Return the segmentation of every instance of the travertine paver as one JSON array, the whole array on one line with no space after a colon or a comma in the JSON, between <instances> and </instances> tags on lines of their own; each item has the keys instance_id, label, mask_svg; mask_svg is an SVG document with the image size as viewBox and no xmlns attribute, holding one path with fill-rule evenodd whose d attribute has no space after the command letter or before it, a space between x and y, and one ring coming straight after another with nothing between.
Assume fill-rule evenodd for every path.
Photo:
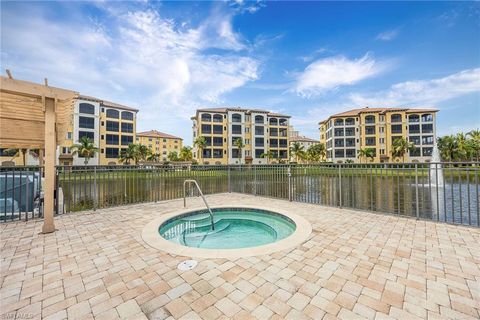
<instances>
[{"instance_id":1,"label":"travertine paver","mask_svg":"<svg viewBox=\"0 0 480 320\"><path fill-rule=\"evenodd\" d=\"M89 319L218 319L222 318L245 319L426 319L478 319L480 315L480 229L339 209L236 194L220 194L207 197L212 207L224 204L253 205L259 203L274 210L291 210L304 217L312 224L313 232L308 240L296 248L267 255L230 260L224 259L200 259L198 267L190 271L178 271L175 266L187 257L170 255L152 248L142 241L141 232L146 223L162 214L181 209L184 201L176 200L68 214L56 218L57 233L40 235L42 220L1 224L1 318L56 319L72 318ZM200 198L189 199L189 205L200 205Z\"/></svg>"}]
</instances>

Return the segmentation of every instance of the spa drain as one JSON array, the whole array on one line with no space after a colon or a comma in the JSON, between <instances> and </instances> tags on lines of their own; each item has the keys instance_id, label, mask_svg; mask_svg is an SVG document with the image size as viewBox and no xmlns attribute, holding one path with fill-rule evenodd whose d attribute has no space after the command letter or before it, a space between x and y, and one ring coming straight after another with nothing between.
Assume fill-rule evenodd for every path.
<instances>
[{"instance_id":1,"label":"spa drain","mask_svg":"<svg viewBox=\"0 0 480 320\"><path fill-rule=\"evenodd\" d=\"M177 268L182 271L184 271L191 270L197 266L198 262L195 260L186 260L184 261L183 261L179 264L178 264Z\"/></svg>"}]
</instances>

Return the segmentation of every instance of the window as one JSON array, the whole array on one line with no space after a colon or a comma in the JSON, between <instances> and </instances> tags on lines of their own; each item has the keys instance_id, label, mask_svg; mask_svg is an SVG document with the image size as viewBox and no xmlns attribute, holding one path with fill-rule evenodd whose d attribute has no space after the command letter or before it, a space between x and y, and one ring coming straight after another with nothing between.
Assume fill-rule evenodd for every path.
<instances>
[{"instance_id":1,"label":"window","mask_svg":"<svg viewBox=\"0 0 480 320\"><path fill-rule=\"evenodd\" d=\"M370 138L366 138L365 141L365 145L368 146L375 146L376 144L376 139L373 137L368 137Z\"/></svg>"},{"instance_id":2,"label":"window","mask_svg":"<svg viewBox=\"0 0 480 320\"><path fill-rule=\"evenodd\" d=\"M106 148L105 151L106 158L118 158L119 154L119 149L117 148Z\"/></svg>"},{"instance_id":3,"label":"window","mask_svg":"<svg viewBox=\"0 0 480 320\"><path fill-rule=\"evenodd\" d=\"M213 137L213 146L223 146L223 138L221 137Z\"/></svg>"},{"instance_id":4,"label":"window","mask_svg":"<svg viewBox=\"0 0 480 320\"><path fill-rule=\"evenodd\" d=\"M237 158L241 157L241 154L239 149L232 149L232 158Z\"/></svg>"},{"instance_id":5,"label":"window","mask_svg":"<svg viewBox=\"0 0 480 320\"><path fill-rule=\"evenodd\" d=\"M394 123L402 122L402 115L400 114L392 114L391 117L391 122Z\"/></svg>"},{"instance_id":6,"label":"window","mask_svg":"<svg viewBox=\"0 0 480 320\"><path fill-rule=\"evenodd\" d=\"M106 144L109 145L118 145L119 143L119 137L120 136L116 135L107 134L106 137Z\"/></svg>"},{"instance_id":7,"label":"window","mask_svg":"<svg viewBox=\"0 0 480 320\"><path fill-rule=\"evenodd\" d=\"M288 120L284 118L280 118L282 119L279 119L279 125L282 126L287 126L288 124Z\"/></svg>"},{"instance_id":8,"label":"window","mask_svg":"<svg viewBox=\"0 0 480 320\"><path fill-rule=\"evenodd\" d=\"M272 125L277 126L278 124L278 119L276 118L270 118L269 120L269 124Z\"/></svg>"},{"instance_id":9,"label":"window","mask_svg":"<svg viewBox=\"0 0 480 320\"><path fill-rule=\"evenodd\" d=\"M367 124L371 124L375 123L375 116L371 115L367 116L365 118L365 123Z\"/></svg>"},{"instance_id":10,"label":"window","mask_svg":"<svg viewBox=\"0 0 480 320\"><path fill-rule=\"evenodd\" d=\"M280 150L278 154L279 158L284 159L286 159L288 156L288 152L285 150Z\"/></svg>"},{"instance_id":11,"label":"window","mask_svg":"<svg viewBox=\"0 0 480 320\"><path fill-rule=\"evenodd\" d=\"M270 139L270 147L277 148L278 148L278 139Z\"/></svg>"},{"instance_id":12,"label":"window","mask_svg":"<svg viewBox=\"0 0 480 320\"><path fill-rule=\"evenodd\" d=\"M202 157L205 158L212 158L212 150L210 149L203 149L203 153Z\"/></svg>"},{"instance_id":13,"label":"window","mask_svg":"<svg viewBox=\"0 0 480 320\"><path fill-rule=\"evenodd\" d=\"M276 128L270 128L270 136L278 136L278 129Z\"/></svg>"},{"instance_id":14,"label":"window","mask_svg":"<svg viewBox=\"0 0 480 320\"><path fill-rule=\"evenodd\" d=\"M282 137L287 137L287 129L283 128L280 128L279 132L279 136Z\"/></svg>"},{"instance_id":15,"label":"window","mask_svg":"<svg viewBox=\"0 0 480 320\"><path fill-rule=\"evenodd\" d=\"M109 118L113 118L118 119L119 117L119 111L112 109L107 109L106 113L106 117Z\"/></svg>"},{"instance_id":16,"label":"window","mask_svg":"<svg viewBox=\"0 0 480 320\"><path fill-rule=\"evenodd\" d=\"M94 140L94 132L83 131L79 131L78 136L78 140L82 140L80 139L85 136L86 137L92 140Z\"/></svg>"},{"instance_id":17,"label":"window","mask_svg":"<svg viewBox=\"0 0 480 320\"><path fill-rule=\"evenodd\" d=\"M419 136L410 136L409 139L409 141L415 144L416 145L420 145L420 141L421 141Z\"/></svg>"},{"instance_id":18,"label":"window","mask_svg":"<svg viewBox=\"0 0 480 320\"><path fill-rule=\"evenodd\" d=\"M73 133L71 132L67 132L67 134L66 138L69 140L71 140L73 136Z\"/></svg>"},{"instance_id":19,"label":"window","mask_svg":"<svg viewBox=\"0 0 480 320\"><path fill-rule=\"evenodd\" d=\"M402 127L404 127L400 124L398 125L391 125L391 128L392 134L401 134L402 132Z\"/></svg>"},{"instance_id":20,"label":"window","mask_svg":"<svg viewBox=\"0 0 480 320\"><path fill-rule=\"evenodd\" d=\"M236 113L234 114L232 114L232 122L238 122L238 123L242 122L241 119L241 115Z\"/></svg>"},{"instance_id":21,"label":"window","mask_svg":"<svg viewBox=\"0 0 480 320\"><path fill-rule=\"evenodd\" d=\"M335 139L335 147L344 147L344 139Z\"/></svg>"},{"instance_id":22,"label":"window","mask_svg":"<svg viewBox=\"0 0 480 320\"><path fill-rule=\"evenodd\" d=\"M88 117L84 117L80 116L79 119L79 127L82 128L94 129L95 127L94 122L94 118Z\"/></svg>"},{"instance_id":23,"label":"window","mask_svg":"<svg viewBox=\"0 0 480 320\"><path fill-rule=\"evenodd\" d=\"M210 137L205 137L205 141L207 146L211 146L212 144L212 138ZM163 148L166 148L165 144L164 146L163 144Z\"/></svg>"},{"instance_id":24,"label":"window","mask_svg":"<svg viewBox=\"0 0 480 320\"><path fill-rule=\"evenodd\" d=\"M202 123L201 129L201 133L204 134L210 134L211 132L211 125L203 124Z\"/></svg>"},{"instance_id":25,"label":"window","mask_svg":"<svg viewBox=\"0 0 480 320\"><path fill-rule=\"evenodd\" d=\"M213 125L213 134L222 134L223 132L223 126L221 125Z\"/></svg>"},{"instance_id":26,"label":"window","mask_svg":"<svg viewBox=\"0 0 480 320\"><path fill-rule=\"evenodd\" d=\"M409 115L409 122L411 123L415 123L420 121L420 119L419 115L413 114L414 115Z\"/></svg>"},{"instance_id":27,"label":"window","mask_svg":"<svg viewBox=\"0 0 480 320\"><path fill-rule=\"evenodd\" d=\"M124 145L128 145L132 143L133 143L133 136L126 136L122 135L121 138L121 144Z\"/></svg>"},{"instance_id":28,"label":"window","mask_svg":"<svg viewBox=\"0 0 480 320\"><path fill-rule=\"evenodd\" d=\"M264 135L264 127L262 126L255 126L255 135Z\"/></svg>"},{"instance_id":29,"label":"window","mask_svg":"<svg viewBox=\"0 0 480 320\"><path fill-rule=\"evenodd\" d=\"M433 133L433 124L422 124L422 133Z\"/></svg>"},{"instance_id":30,"label":"window","mask_svg":"<svg viewBox=\"0 0 480 320\"><path fill-rule=\"evenodd\" d=\"M338 137L339 136L344 136L344 130L343 128L341 129L335 129L334 132L334 136Z\"/></svg>"},{"instance_id":31,"label":"window","mask_svg":"<svg viewBox=\"0 0 480 320\"><path fill-rule=\"evenodd\" d=\"M87 103L80 103L79 106L79 113L90 114L94 115L95 113L95 106L91 104Z\"/></svg>"},{"instance_id":32,"label":"window","mask_svg":"<svg viewBox=\"0 0 480 320\"><path fill-rule=\"evenodd\" d=\"M258 124L263 124L264 122L264 117L260 115L256 115L258 116L255 116L255 123Z\"/></svg>"},{"instance_id":33,"label":"window","mask_svg":"<svg viewBox=\"0 0 480 320\"><path fill-rule=\"evenodd\" d=\"M414 149L409 151L410 156L413 157L417 157L421 156L421 148L417 148L419 147L415 148Z\"/></svg>"},{"instance_id":34,"label":"window","mask_svg":"<svg viewBox=\"0 0 480 320\"><path fill-rule=\"evenodd\" d=\"M106 124L106 129L107 131L111 131L118 132L119 130L119 123L114 121L107 121Z\"/></svg>"},{"instance_id":35,"label":"window","mask_svg":"<svg viewBox=\"0 0 480 320\"><path fill-rule=\"evenodd\" d=\"M222 158L223 156L223 150L221 149L213 149L213 158Z\"/></svg>"},{"instance_id":36,"label":"window","mask_svg":"<svg viewBox=\"0 0 480 320\"><path fill-rule=\"evenodd\" d=\"M213 117L213 122L223 122L223 118L222 115L218 114L214 114Z\"/></svg>"},{"instance_id":37,"label":"window","mask_svg":"<svg viewBox=\"0 0 480 320\"><path fill-rule=\"evenodd\" d=\"M342 119L335 119L334 122L334 126L343 126L344 124L344 120Z\"/></svg>"},{"instance_id":38,"label":"window","mask_svg":"<svg viewBox=\"0 0 480 320\"><path fill-rule=\"evenodd\" d=\"M345 121L345 125L354 125L355 123L355 119L353 118L347 118Z\"/></svg>"},{"instance_id":39,"label":"window","mask_svg":"<svg viewBox=\"0 0 480 320\"><path fill-rule=\"evenodd\" d=\"M355 129L353 128L345 128L345 136L355 136Z\"/></svg>"},{"instance_id":40,"label":"window","mask_svg":"<svg viewBox=\"0 0 480 320\"><path fill-rule=\"evenodd\" d=\"M433 136L423 136L422 139L422 145L433 145L434 143L434 141Z\"/></svg>"},{"instance_id":41,"label":"window","mask_svg":"<svg viewBox=\"0 0 480 320\"><path fill-rule=\"evenodd\" d=\"M422 154L424 157L427 156L432 156L433 150L433 148L431 147L425 147L427 148L422 148Z\"/></svg>"},{"instance_id":42,"label":"window","mask_svg":"<svg viewBox=\"0 0 480 320\"><path fill-rule=\"evenodd\" d=\"M345 139L345 145L348 147L354 147L355 145L355 139L353 138L349 138Z\"/></svg>"},{"instance_id":43,"label":"window","mask_svg":"<svg viewBox=\"0 0 480 320\"><path fill-rule=\"evenodd\" d=\"M410 134L414 133L412 134L420 133L420 125L409 125L409 132Z\"/></svg>"},{"instance_id":44,"label":"window","mask_svg":"<svg viewBox=\"0 0 480 320\"><path fill-rule=\"evenodd\" d=\"M201 115L201 121L206 122L211 122L212 117L210 116L212 115L208 114L205 113Z\"/></svg>"},{"instance_id":45,"label":"window","mask_svg":"<svg viewBox=\"0 0 480 320\"><path fill-rule=\"evenodd\" d=\"M422 114L422 122L432 122L433 120L433 115L431 114Z\"/></svg>"},{"instance_id":46,"label":"window","mask_svg":"<svg viewBox=\"0 0 480 320\"><path fill-rule=\"evenodd\" d=\"M385 144L385 138L379 138L379 143L381 144Z\"/></svg>"},{"instance_id":47,"label":"window","mask_svg":"<svg viewBox=\"0 0 480 320\"><path fill-rule=\"evenodd\" d=\"M242 134L242 126L240 125L232 125L232 134Z\"/></svg>"},{"instance_id":48,"label":"window","mask_svg":"<svg viewBox=\"0 0 480 320\"><path fill-rule=\"evenodd\" d=\"M366 126L365 129L365 133L366 135L370 135L375 134L376 130L375 126Z\"/></svg>"},{"instance_id":49,"label":"window","mask_svg":"<svg viewBox=\"0 0 480 320\"><path fill-rule=\"evenodd\" d=\"M255 158L261 158L261 156L264 152L264 149L255 149Z\"/></svg>"},{"instance_id":50,"label":"window","mask_svg":"<svg viewBox=\"0 0 480 320\"><path fill-rule=\"evenodd\" d=\"M133 133L133 123L121 123L121 131L127 133Z\"/></svg>"},{"instance_id":51,"label":"window","mask_svg":"<svg viewBox=\"0 0 480 320\"><path fill-rule=\"evenodd\" d=\"M345 154L345 153L344 149L336 149L335 152L335 158L344 158Z\"/></svg>"},{"instance_id":52,"label":"window","mask_svg":"<svg viewBox=\"0 0 480 320\"><path fill-rule=\"evenodd\" d=\"M132 112L124 111L121 114L121 118L124 120L128 120L133 121L134 116Z\"/></svg>"},{"instance_id":53,"label":"window","mask_svg":"<svg viewBox=\"0 0 480 320\"><path fill-rule=\"evenodd\" d=\"M346 154L344 155L348 158L355 158L356 156L356 150L354 149L346 149Z\"/></svg>"},{"instance_id":54,"label":"window","mask_svg":"<svg viewBox=\"0 0 480 320\"><path fill-rule=\"evenodd\" d=\"M70 152L70 148L68 147L62 147L62 153L65 154L69 154Z\"/></svg>"},{"instance_id":55,"label":"window","mask_svg":"<svg viewBox=\"0 0 480 320\"><path fill-rule=\"evenodd\" d=\"M286 148L287 146L287 140L285 139L279 139L279 147L282 148Z\"/></svg>"},{"instance_id":56,"label":"window","mask_svg":"<svg viewBox=\"0 0 480 320\"><path fill-rule=\"evenodd\" d=\"M263 147L264 145L264 138L255 138L255 146L259 146Z\"/></svg>"},{"instance_id":57,"label":"window","mask_svg":"<svg viewBox=\"0 0 480 320\"><path fill-rule=\"evenodd\" d=\"M250 139L245 139L245 143L244 141L245 145L249 145L250 143Z\"/></svg>"}]
</instances>

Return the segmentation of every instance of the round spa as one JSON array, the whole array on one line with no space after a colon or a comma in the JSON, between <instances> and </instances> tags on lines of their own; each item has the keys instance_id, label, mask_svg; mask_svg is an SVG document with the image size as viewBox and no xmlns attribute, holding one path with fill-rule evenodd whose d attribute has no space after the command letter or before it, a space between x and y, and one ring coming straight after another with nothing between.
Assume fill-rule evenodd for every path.
<instances>
[{"instance_id":1,"label":"round spa","mask_svg":"<svg viewBox=\"0 0 480 320\"><path fill-rule=\"evenodd\" d=\"M189 257L206 258L221 258L234 259L268 254L297 247L307 240L312 231L310 223L303 217L289 211L266 208L258 206L239 206L234 205L212 208L214 223L214 228L212 229L211 216L204 206L186 210L180 210L160 215L145 225L142 231L142 237L145 242L152 247L171 254Z\"/></svg>"},{"instance_id":2,"label":"round spa","mask_svg":"<svg viewBox=\"0 0 480 320\"><path fill-rule=\"evenodd\" d=\"M178 216L166 221L160 226L159 231L160 235L167 240L185 246L198 248L217 249L232 249L252 247L263 245L275 242L290 236L296 229L295 223L289 218L280 214L265 210L244 208L212 208L214 225L212 230L211 218L208 211L204 210L191 212Z\"/></svg>"}]
</instances>

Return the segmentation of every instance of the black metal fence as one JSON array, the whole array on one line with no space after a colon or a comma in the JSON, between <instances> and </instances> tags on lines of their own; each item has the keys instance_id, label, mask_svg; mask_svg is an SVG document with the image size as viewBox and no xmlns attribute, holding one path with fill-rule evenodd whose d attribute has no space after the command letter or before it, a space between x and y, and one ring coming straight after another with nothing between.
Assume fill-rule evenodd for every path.
<instances>
[{"instance_id":1,"label":"black metal fence","mask_svg":"<svg viewBox=\"0 0 480 320\"><path fill-rule=\"evenodd\" d=\"M57 189L59 193L56 203L58 213L68 212L109 207L135 203L159 201L183 197L183 180L188 179L196 179L204 194L234 192L336 207L340 207L394 214L450 223L480 226L479 187L480 163L422 163L394 164L331 164L323 163L308 165L245 165L211 166L61 166L57 167ZM0 212L6 220L12 219L14 210L9 206L7 215L4 210ZM8 202L9 194L3 197L0 192L0 201ZM195 190L190 188L189 193L194 196ZM2 170L2 175L11 173ZM18 215L13 218L21 219L22 215Z\"/></svg>"}]
</instances>

